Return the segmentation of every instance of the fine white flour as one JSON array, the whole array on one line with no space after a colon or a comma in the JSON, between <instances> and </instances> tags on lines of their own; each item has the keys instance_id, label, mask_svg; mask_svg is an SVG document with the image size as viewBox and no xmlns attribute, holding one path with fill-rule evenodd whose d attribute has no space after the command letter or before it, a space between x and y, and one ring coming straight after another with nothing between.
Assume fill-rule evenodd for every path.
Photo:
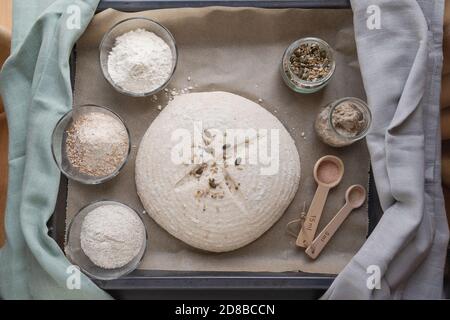
<instances>
[{"instance_id":1,"label":"fine white flour","mask_svg":"<svg viewBox=\"0 0 450 320\"><path fill-rule=\"evenodd\" d=\"M127 208L120 205L103 205L89 212L84 219L81 230L81 247L84 252L95 265L107 269L113 269L122 267L128 263L137 256L143 245L145 237L145 228L142 222L135 212Z\"/></svg>"},{"instance_id":2,"label":"fine white flour","mask_svg":"<svg viewBox=\"0 0 450 320\"><path fill-rule=\"evenodd\" d=\"M110 53L108 59L108 71L111 78L116 85L127 91L139 94L150 92L164 84L170 76L172 68L172 56L171 49L165 41L153 33L142 29L137 29L126 33L116 38L115 44Z\"/></svg>"}]
</instances>

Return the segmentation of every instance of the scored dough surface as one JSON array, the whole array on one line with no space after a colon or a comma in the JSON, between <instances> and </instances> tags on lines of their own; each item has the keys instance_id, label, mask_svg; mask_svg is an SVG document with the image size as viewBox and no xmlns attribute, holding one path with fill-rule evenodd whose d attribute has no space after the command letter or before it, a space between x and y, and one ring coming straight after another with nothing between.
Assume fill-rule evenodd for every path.
<instances>
[{"instance_id":1,"label":"scored dough surface","mask_svg":"<svg viewBox=\"0 0 450 320\"><path fill-rule=\"evenodd\" d=\"M138 194L148 214L163 228L177 238L194 247L208 251L219 252L231 251L247 245L258 238L280 218L296 194L300 178L300 160L294 141L279 120L259 105L243 97L225 92L201 92L176 96L151 124L141 141L136 159L136 184ZM272 144L277 142L273 139L272 132L278 133L278 166L272 162L272 168L279 168L273 172L269 171L270 164L266 160L251 162L249 154L253 149L260 153L260 146L268 142L267 154L272 153ZM174 155L180 155L180 138L173 132L188 132L193 141L190 151L194 150L194 156L182 163L174 160ZM258 135L251 135L244 140L234 139L231 144L223 133L231 129L254 129ZM246 151L244 158L227 150L236 150L243 146ZM200 132L201 139L193 139Z\"/></svg>"}]
</instances>

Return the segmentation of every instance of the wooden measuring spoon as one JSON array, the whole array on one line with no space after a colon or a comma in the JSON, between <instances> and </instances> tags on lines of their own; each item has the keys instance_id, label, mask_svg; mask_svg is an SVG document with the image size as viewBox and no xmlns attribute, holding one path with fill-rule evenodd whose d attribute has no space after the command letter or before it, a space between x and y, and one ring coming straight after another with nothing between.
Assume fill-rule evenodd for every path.
<instances>
[{"instance_id":1,"label":"wooden measuring spoon","mask_svg":"<svg viewBox=\"0 0 450 320\"><path fill-rule=\"evenodd\" d=\"M314 238L318 225L328 194L329 190L339 184L344 173L344 165L341 159L335 156L328 155L319 159L315 164L313 172L315 180L318 185L317 189L310 206L303 225L302 229L301 229L297 238L296 245L305 248L310 245Z\"/></svg>"},{"instance_id":2,"label":"wooden measuring spoon","mask_svg":"<svg viewBox=\"0 0 450 320\"><path fill-rule=\"evenodd\" d=\"M360 185L352 185L347 189L345 197L346 203L320 233L314 241L310 245L305 251L307 255L314 259L318 256L340 226L349 215L351 211L362 206L366 199L366 191L364 187Z\"/></svg>"}]
</instances>

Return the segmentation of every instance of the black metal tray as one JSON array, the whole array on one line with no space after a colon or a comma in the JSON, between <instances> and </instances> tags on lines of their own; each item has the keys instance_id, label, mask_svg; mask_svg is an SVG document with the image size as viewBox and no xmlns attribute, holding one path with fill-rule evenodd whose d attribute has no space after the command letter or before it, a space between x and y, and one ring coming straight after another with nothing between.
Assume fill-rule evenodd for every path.
<instances>
[{"instance_id":1,"label":"black metal tray","mask_svg":"<svg viewBox=\"0 0 450 320\"><path fill-rule=\"evenodd\" d=\"M174 290L178 292L175 297L198 297L215 298L223 298L223 290L226 290L226 295L235 298L245 297L270 298L317 298L328 288L334 279L334 276L299 272L284 272L280 273L258 272L192 272L136 270L128 275L115 280L105 281L95 281L98 286L108 291L116 297L125 298L174 297ZM157 1L141 1L102 0L99 5L98 12L107 8L112 8L123 11L137 11L161 8L188 7L200 7L216 5L229 6L246 6L270 8L349 8L349 0L283 1L227 1L213 0L209 1L181 0ZM65 218L67 195L67 178L61 176L60 188L55 211L49 223L49 233L57 242L60 247L64 247L65 227ZM381 212L372 176L370 174L369 189L369 232L371 232L381 216ZM74 83L76 49L74 49L71 59L72 88ZM179 296L179 290L183 290L184 295ZM208 294L203 290L198 289L207 289Z\"/></svg>"},{"instance_id":2,"label":"black metal tray","mask_svg":"<svg viewBox=\"0 0 450 320\"><path fill-rule=\"evenodd\" d=\"M101 0L98 7L98 11L110 8L122 11L140 11L154 9L170 8L191 7L221 6L244 7L277 8L350 8L350 0L296 0L298 1L284 0L263 1L257 0L233 0L229 1L219 0L168 0L164 1L152 0L130 0L126 1L122 0Z\"/></svg>"}]
</instances>

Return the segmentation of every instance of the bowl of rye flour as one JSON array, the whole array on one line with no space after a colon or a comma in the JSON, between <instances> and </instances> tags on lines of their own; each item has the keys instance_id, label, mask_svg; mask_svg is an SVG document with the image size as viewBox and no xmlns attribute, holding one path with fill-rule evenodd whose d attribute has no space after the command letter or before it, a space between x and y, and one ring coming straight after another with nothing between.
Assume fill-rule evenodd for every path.
<instances>
[{"instance_id":1,"label":"bowl of rye flour","mask_svg":"<svg viewBox=\"0 0 450 320\"><path fill-rule=\"evenodd\" d=\"M70 223L68 228L65 251L72 263L80 267L83 272L92 278L103 280L109 280L118 278L131 272L139 265L145 253L147 241L147 235L145 225L141 216L134 210L124 204L114 201L97 201L83 208L76 214Z\"/></svg>"}]
</instances>

